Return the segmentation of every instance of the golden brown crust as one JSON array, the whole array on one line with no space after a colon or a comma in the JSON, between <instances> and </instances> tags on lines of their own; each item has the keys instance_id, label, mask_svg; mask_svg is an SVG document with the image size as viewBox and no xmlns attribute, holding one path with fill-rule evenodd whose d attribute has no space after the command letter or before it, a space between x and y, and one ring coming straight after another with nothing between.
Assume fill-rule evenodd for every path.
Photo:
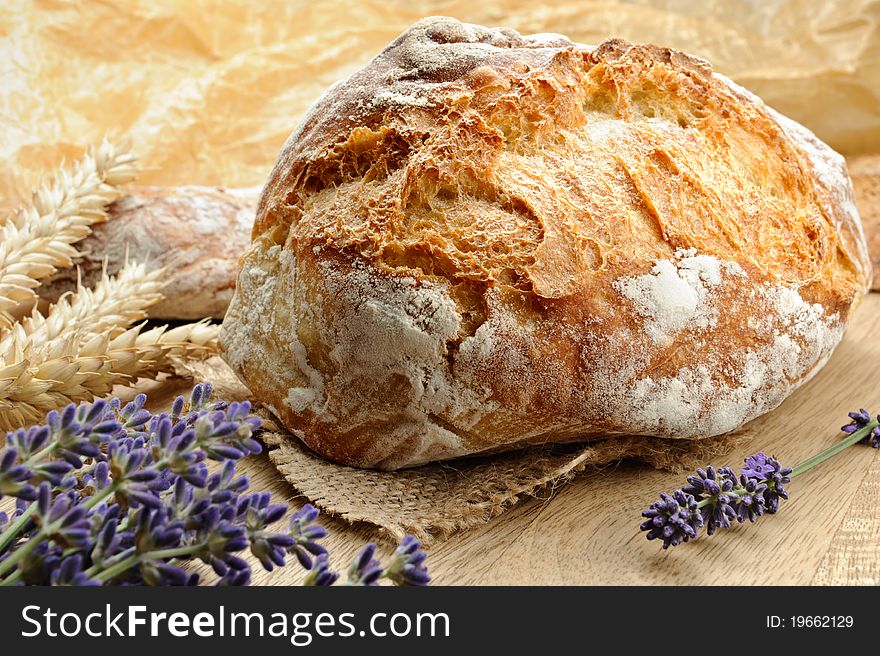
<instances>
[{"instance_id":1,"label":"golden brown crust","mask_svg":"<svg viewBox=\"0 0 880 656\"><path fill-rule=\"evenodd\" d=\"M467 37L468 26L437 21L413 27L365 69L329 93L289 142L268 183L253 235L277 228L304 241L354 249L379 264L398 270L402 261L427 257L443 275L486 281L512 274L545 299L564 296L592 271L632 261L632 241L643 241L635 259L646 261L689 247L726 259L746 259L775 279L793 282L838 278L842 286L857 284L864 272L853 244L841 240L821 196L811 164L769 110L716 77L706 62L669 49L610 40L592 51L571 44L548 48L508 32L471 30L473 39L497 42L501 47L457 41Z\"/></svg>"},{"instance_id":2,"label":"golden brown crust","mask_svg":"<svg viewBox=\"0 0 880 656\"><path fill-rule=\"evenodd\" d=\"M865 291L870 270L843 160L802 128L775 114L752 95L713 73L706 62L677 51L611 40L591 49L556 35L531 37L437 18L418 22L365 69L328 91L289 140L265 188L237 291L221 337L231 364L262 399L315 450L342 463L390 468L544 441L584 439L610 434L641 434L692 438L720 434L772 408L821 366L842 334L850 307Z\"/></svg>"}]
</instances>

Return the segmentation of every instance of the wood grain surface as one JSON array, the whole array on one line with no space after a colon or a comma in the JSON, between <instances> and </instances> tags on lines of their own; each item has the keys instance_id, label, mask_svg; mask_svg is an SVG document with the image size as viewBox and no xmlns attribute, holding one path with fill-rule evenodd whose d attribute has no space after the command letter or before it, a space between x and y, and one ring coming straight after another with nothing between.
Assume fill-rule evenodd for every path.
<instances>
[{"instance_id":1,"label":"wood grain surface","mask_svg":"<svg viewBox=\"0 0 880 656\"><path fill-rule=\"evenodd\" d=\"M779 513L667 551L638 532L639 514L661 492L681 486L683 476L656 471L627 462L584 473L569 484L524 501L486 525L435 544L429 551L429 568L437 584L469 585L512 584L880 584L880 451L858 445L791 482L789 502L783 502ZM715 465L738 465L745 455L763 449L791 466L835 442L850 408L880 409L880 387L875 363L880 362L880 295L871 293L857 310L853 323L826 368L776 410L748 425L749 440ZM323 517L331 535L325 542L337 567L344 568L363 542L377 538L372 528ZM269 489L277 498L298 506L306 501L296 496L264 455L246 460L241 467L251 478L253 489ZM254 584L282 585L296 583L302 578L296 565L267 573L255 563ZM145 386L160 407L189 384L170 382ZM383 553L390 553L394 545L382 544Z\"/></svg>"}]
</instances>

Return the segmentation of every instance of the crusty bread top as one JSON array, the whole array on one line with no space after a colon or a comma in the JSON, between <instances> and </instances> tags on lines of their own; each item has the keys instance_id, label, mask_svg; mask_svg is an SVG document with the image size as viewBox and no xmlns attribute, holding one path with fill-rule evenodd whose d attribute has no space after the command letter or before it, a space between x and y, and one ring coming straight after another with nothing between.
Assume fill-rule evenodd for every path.
<instances>
[{"instance_id":1,"label":"crusty bread top","mask_svg":"<svg viewBox=\"0 0 880 656\"><path fill-rule=\"evenodd\" d=\"M799 284L806 298L842 312L865 290L871 273L843 161L806 130L772 111L757 98L711 70L705 61L668 48L609 40L592 49L557 35L522 36L509 29L489 29L444 18L427 18L415 24L363 70L327 91L288 141L264 191L253 233L282 243L287 240L358 252L379 266L462 281L499 282L548 299L564 297L585 285L597 270L632 270L686 248L734 262L770 281Z\"/></svg>"}]
</instances>

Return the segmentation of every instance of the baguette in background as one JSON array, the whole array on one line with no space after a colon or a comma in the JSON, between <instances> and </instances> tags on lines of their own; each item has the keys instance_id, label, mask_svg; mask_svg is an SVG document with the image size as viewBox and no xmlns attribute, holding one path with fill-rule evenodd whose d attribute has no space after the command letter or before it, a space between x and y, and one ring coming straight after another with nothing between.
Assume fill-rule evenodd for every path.
<instances>
[{"instance_id":1,"label":"baguette in background","mask_svg":"<svg viewBox=\"0 0 880 656\"><path fill-rule=\"evenodd\" d=\"M222 319L232 297L236 279L238 258L250 242L250 233L259 194L259 187L233 190L198 186L175 187L131 187L128 195L110 206L108 222L94 226L94 232L78 246L82 255L77 262L85 286L92 287L100 277L105 259L108 273L113 275L122 267L126 259L147 262L151 270L163 266L168 269L167 284L164 289L165 300L149 310L150 317L165 320ZM77 267L58 271L40 290L40 297L53 303L64 293L77 287Z\"/></svg>"}]
</instances>

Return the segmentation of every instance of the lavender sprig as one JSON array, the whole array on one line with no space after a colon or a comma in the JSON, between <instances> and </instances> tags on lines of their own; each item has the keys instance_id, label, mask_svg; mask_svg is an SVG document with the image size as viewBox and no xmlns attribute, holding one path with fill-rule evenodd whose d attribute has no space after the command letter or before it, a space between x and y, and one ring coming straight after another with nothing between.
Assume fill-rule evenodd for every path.
<instances>
[{"instance_id":1,"label":"lavender sprig","mask_svg":"<svg viewBox=\"0 0 880 656\"><path fill-rule=\"evenodd\" d=\"M850 423L841 427L842 431L850 435L857 431L866 429L872 422L872 416L868 411L863 408L856 412L847 413L851 420ZM859 441L862 443L868 443L874 448L880 448L880 425L874 425L872 429ZM877 419L880 420L880 415Z\"/></svg>"},{"instance_id":2,"label":"lavender sprig","mask_svg":"<svg viewBox=\"0 0 880 656\"><path fill-rule=\"evenodd\" d=\"M687 476L688 485L681 489L684 493L693 497L707 500L705 504L699 508L702 520L702 524L706 526L708 535L712 535L719 528L729 528L731 519L737 519L737 512L733 490L736 485L736 476L730 468L724 467L717 470L710 466L705 469L697 469L696 475ZM696 538L696 529L691 537Z\"/></svg>"},{"instance_id":3,"label":"lavender sprig","mask_svg":"<svg viewBox=\"0 0 880 656\"><path fill-rule=\"evenodd\" d=\"M278 526L289 508L284 504L273 504L269 493L248 493L248 478L236 476L236 461L262 450L255 436L261 425L247 402L229 404L212 400L212 386L207 383L195 386L189 398L177 397L170 412L154 415L145 409L146 396L140 395L126 405L115 399L71 406L48 414L44 425L10 432L0 453L0 496L15 496L17 506L11 517L0 512L0 584L81 585L139 584L154 585L195 585L200 578L185 569L186 561L200 560L211 566L217 576L216 585L246 585L252 578L251 566L240 556L248 551L268 570L284 566L290 554L307 570L307 585L332 585L340 577L330 566L326 549L319 542L328 532L316 523L319 512L309 504L293 514L285 530ZM407 536L384 569L374 557L376 545L367 545L353 570L354 584L373 584L383 577L398 585L424 585L429 579L418 540ZM218 470L210 474L206 463L211 459L222 464Z\"/></svg>"},{"instance_id":4,"label":"lavender sprig","mask_svg":"<svg viewBox=\"0 0 880 656\"><path fill-rule=\"evenodd\" d=\"M427 554L421 549L421 543L413 536L405 536L401 543L395 551L389 564L385 570L384 576L398 585L417 586L427 586L431 580L424 562Z\"/></svg>"},{"instance_id":5,"label":"lavender sprig","mask_svg":"<svg viewBox=\"0 0 880 656\"><path fill-rule=\"evenodd\" d=\"M677 490L671 495L662 492L660 500L653 503L650 508L641 514L647 519L641 524L641 529L648 532L647 536L649 540L662 539L664 549L696 538L698 530L703 524L703 519L695 498L681 490Z\"/></svg>"},{"instance_id":6,"label":"lavender sprig","mask_svg":"<svg viewBox=\"0 0 880 656\"><path fill-rule=\"evenodd\" d=\"M323 587L332 585L338 580L339 576L338 572L331 570L329 564L329 559L327 553L321 553L315 560L313 566L309 568L309 572L304 582L305 586L318 586Z\"/></svg>"},{"instance_id":7,"label":"lavender sprig","mask_svg":"<svg viewBox=\"0 0 880 656\"><path fill-rule=\"evenodd\" d=\"M393 554L387 566L383 566L381 562L375 558L376 546L373 542L365 545L355 558L348 571L348 584L352 585L367 586L377 585L381 579L387 579L400 586L427 586L431 580L424 563L427 554L421 549L421 543L413 536L405 536L401 543Z\"/></svg>"},{"instance_id":8,"label":"lavender sprig","mask_svg":"<svg viewBox=\"0 0 880 656\"><path fill-rule=\"evenodd\" d=\"M289 553L294 554L303 568L309 570L313 569L313 556L319 557L327 553L325 548L316 541L327 536L326 529L314 523L320 512L310 504L306 504L303 508L295 513L290 520L288 532L294 543L288 548Z\"/></svg>"},{"instance_id":9,"label":"lavender sprig","mask_svg":"<svg viewBox=\"0 0 880 656\"><path fill-rule=\"evenodd\" d=\"M734 520L740 523L755 522L758 517L778 512L780 500L788 499L787 484L796 476L802 474L852 445L861 442L880 449L880 416L874 418L864 409L849 413L850 423L842 427L846 438L793 468L783 467L776 459L761 452L747 457L737 476L730 467L715 469L710 466L687 477L688 484L671 495L662 493L659 501L654 502L648 510L643 511L640 528L649 540L662 539L664 549L698 538L700 528L705 526L707 534L711 535L721 528L729 528Z\"/></svg>"},{"instance_id":10,"label":"lavender sprig","mask_svg":"<svg viewBox=\"0 0 880 656\"><path fill-rule=\"evenodd\" d=\"M384 571L380 562L374 557L377 546L375 543L369 543L362 548L348 569L348 583L352 585L368 586L377 585L379 580L383 576Z\"/></svg>"}]
</instances>

